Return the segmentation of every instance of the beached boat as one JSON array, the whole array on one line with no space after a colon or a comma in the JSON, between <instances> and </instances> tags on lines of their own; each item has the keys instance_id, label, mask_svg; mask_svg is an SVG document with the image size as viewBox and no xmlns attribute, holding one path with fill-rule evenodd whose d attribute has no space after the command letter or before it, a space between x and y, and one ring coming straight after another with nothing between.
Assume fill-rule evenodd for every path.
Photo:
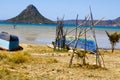
<instances>
[{"instance_id":1,"label":"beached boat","mask_svg":"<svg viewBox=\"0 0 120 80\"><path fill-rule=\"evenodd\" d=\"M96 45L95 41L91 39L79 38L77 42L77 44L76 48L78 49L85 50L85 49L91 52L96 53ZM75 37L66 37L65 44L66 45L70 47L70 48L74 48L76 42ZM56 44L57 48L59 44L59 47L62 47L63 41L62 37L61 39L57 40Z\"/></svg>"},{"instance_id":2,"label":"beached boat","mask_svg":"<svg viewBox=\"0 0 120 80\"><path fill-rule=\"evenodd\" d=\"M19 46L19 41L18 37L7 33L8 32L1 32L0 35L0 47L1 49L10 50L14 50L18 48Z\"/></svg>"},{"instance_id":3,"label":"beached boat","mask_svg":"<svg viewBox=\"0 0 120 80\"><path fill-rule=\"evenodd\" d=\"M91 39L79 38L77 44L76 48L83 49L84 51L84 49L88 50L92 52L96 52L96 45L95 41ZM74 37L67 37L66 40L66 44L70 47L74 48L75 44L75 42L76 42Z\"/></svg>"}]
</instances>

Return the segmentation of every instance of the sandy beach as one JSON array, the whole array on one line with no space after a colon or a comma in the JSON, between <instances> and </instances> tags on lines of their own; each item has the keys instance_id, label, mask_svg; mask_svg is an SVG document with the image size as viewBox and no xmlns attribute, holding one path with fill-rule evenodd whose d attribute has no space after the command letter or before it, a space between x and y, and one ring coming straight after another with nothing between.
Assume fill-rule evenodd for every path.
<instances>
[{"instance_id":1,"label":"sandy beach","mask_svg":"<svg viewBox=\"0 0 120 80\"><path fill-rule=\"evenodd\" d=\"M81 64L80 60L78 61L75 57L71 68L68 67L70 57L72 53L68 52L57 52L50 48L46 46L42 46L26 44L21 43L20 46L23 47L23 50L17 51L6 51L0 50L0 65L1 63L0 70L0 79L3 80L17 80L15 79L22 80L61 80L119 80L120 78L120 50L115 50L115 52L111 54L111 50L100 50L100 52L102 55L104 59L105 65L105 67L96 67L95 64L95 55L93 54L87 53L87 55L88 59L86 59L87 65L85 66L79 65Z\"/></svg>"}]
</instances>

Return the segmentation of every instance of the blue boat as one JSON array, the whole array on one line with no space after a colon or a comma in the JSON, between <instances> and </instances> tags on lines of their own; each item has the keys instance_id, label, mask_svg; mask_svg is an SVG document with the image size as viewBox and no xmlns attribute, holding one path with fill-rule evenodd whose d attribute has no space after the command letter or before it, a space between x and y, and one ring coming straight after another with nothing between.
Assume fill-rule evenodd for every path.
<instances>
[{"instance_id":1,"label":"blue boat","mask_svg":"<svg viewBox=\"0 0 120 80\"><path fill-rule=\"evenodd\" d=\"M85 41L85 38L79 38L77 44L76 48L81 49L85 49L94 53L96 53L96 45L95 41L91 39L86 39ZM65 41L65 44L72 48L74 48L76 41L75 42L75 37L67 37ZM61 39L57 40L56 44L58 48L58 45L59 43L59 47L64 47L62 45L64 41L63 41L62 37Z\"/></svg>"},{"instance_id":2,"label":"blue boat","mask_svg":"<svg viewBox=\"0 0 120 80\"><path fill-rule=\"evenodd\" d=\"M76 48L85 49L95 53L96 52L96 44L94 40L91 39L87 39L85 40L85 38L80 38L78 40ZM69 46L73 48L75 44L76 41L75 41L75 38L74 37L70 37L66 39L66 44L69 44ZM72 41L72 42L71 41ZM70 42L71 42L71 43ZM70 43L70 44L69 43Z\"/></svg>"},{"instance_id":3,"label":"blue boat","mask_svg":"<svg viewBox=\"0 0 120 80\"><path fill-rule=\"evenodd\" d=\"M18 48L19 48L19 38L17 36L9 34L6 32L1 32L0 35L0 47L1 49L10 50L14 50Z\"/></svg>"}]
</instances>

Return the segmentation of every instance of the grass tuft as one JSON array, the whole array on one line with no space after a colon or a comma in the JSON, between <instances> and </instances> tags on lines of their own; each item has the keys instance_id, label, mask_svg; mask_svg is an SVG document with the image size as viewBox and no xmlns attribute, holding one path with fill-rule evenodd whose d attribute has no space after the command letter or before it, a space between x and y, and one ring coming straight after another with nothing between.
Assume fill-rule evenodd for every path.
<instances>
[{"instance_id":1,"label":"grass tuft","mask_svg":"<svg viewBox=\"0 0 120 80\"><path fill-rule=\"evenodd\" d=\"M3 67L0 71L0 79L1 79L7 75L10 75L10 72L7 68Z\"/></svg>"},{"instance_id":2,"label":"grass tuft","mask_svg":"<svg viewBox=\"0 0 120 80\"><path fill-rule=\"evenodd\" d=\"M59 61L55 58L46 58L45 61L47 63L57 63Z\"/></svg>"},{"instance_id":3,"label":"grass tuft","mask_svg":"<svg viewBox=\"0 0 120 80\"><path fill-rule=\"evenodd\" d=\"M8 54L4 52L0 53L0 60L2 60L8 57L9 54Z\"/></svg>"},{"instance_id":4,"label":"grass tuft","mask_svg":"<svg viewBox=\"0 0 120 80\"><path fill-rule=\"evenodd\" d=\"M19 64L22 63L26 62L30 59L30 55L28 53L24 52L16 52L18 53L14 53L9 57L9 61L15 63Z\"/></svg>"}]
</instances>

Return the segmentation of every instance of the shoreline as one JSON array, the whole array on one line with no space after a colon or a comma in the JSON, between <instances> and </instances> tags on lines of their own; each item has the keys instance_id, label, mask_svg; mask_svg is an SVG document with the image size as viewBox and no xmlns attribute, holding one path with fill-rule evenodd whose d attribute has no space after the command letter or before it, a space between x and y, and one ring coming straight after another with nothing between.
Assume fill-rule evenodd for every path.
<instances>
[{"instance_id":1,"label":"shoreline","mask_svg":"<svg viewBox=\"0 0 120 80\"><path fill-rule=\"evenodd\" d=\"M49 47L50 48L48 45L50 44L43 45L31 43L26 43L20 42L20 45L24 45L29 46L27 45L36 46L45 47ZM111 48L99 48L99 50L113 50ZM116 48L114 50L120 50L120 49Z\"/></svg>"}]
</instances>

